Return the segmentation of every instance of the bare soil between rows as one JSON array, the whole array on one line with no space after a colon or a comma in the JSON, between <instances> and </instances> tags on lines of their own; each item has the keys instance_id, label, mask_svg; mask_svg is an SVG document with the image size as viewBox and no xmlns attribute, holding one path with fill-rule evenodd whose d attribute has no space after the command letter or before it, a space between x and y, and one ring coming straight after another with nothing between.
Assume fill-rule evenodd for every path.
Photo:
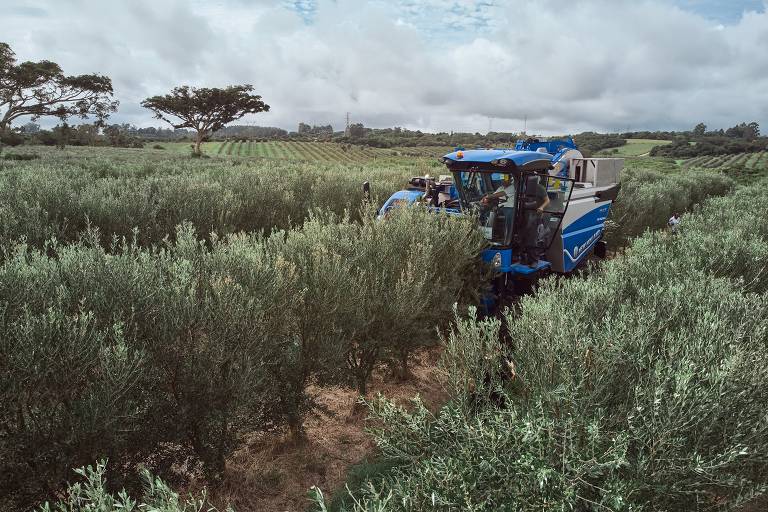
<instances>
[{"instance_id":1,"label":"bare soil between rows","mask_svg":"<svg viewBox=\"0 0 768 512\"><path fill-rule=\"evenodd\" d=\"M307 494L313 485L321 489L328 503L334 491L346 492L344 487L350 467L375 454L377 448L370 435L366 432L367 410L356 405L359 395L353 390L337 387L316 389L321 404L331 413L309 417L306 422L306 443L295 445L288 433L255 434L228 460L223 481L210 495L211 502L224 511L229 504L238 512L253 511L265 512L304 511L311 504ZM440 348L418 351L411 360L411 377L407 380L398 380L385 368L375 371L369 387L370 397L379 393L401 404L406 404L418 394L430 409L435 410L448 399L437 364L440 354ZM198 492L206 482L192 480L184 491Z\"/></svg>"}]
</instances>

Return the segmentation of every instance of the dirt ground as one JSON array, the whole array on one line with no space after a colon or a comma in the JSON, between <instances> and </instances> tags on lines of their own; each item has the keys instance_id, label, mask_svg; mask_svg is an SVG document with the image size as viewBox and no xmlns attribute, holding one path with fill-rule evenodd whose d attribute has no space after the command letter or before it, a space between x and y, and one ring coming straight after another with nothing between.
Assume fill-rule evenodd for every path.
<instances>
[{"instance_id":1,"label":"dirt ground","mask_svg":"<svg viewBox=\"0 0 768 512\"><path fill-rule=\"evenodd\" d=\"M375 452L375 446L369 435L365 433L366 411L353 412L358 395L355 391L336 387L319 389L320 402L332 412L331 416L322 415L308 418L306 423L307 441L303 446L295 446L284 434L255 435L228 461L224 481L211 497L211 501L223 510L230 503L238 512L249 511L269 512L302 511L309 505L308 492L312 486L320 487L328 503L333 491L343 487L349 468ZM418 394L429 407L436 408L447 399L437 367L438 349L431 349L416 353L411 364L412 375L409 380L399 381L384 369L374 373L370 387L371 395L378 393L404 404Z\"/></svg>"}]
</instances>

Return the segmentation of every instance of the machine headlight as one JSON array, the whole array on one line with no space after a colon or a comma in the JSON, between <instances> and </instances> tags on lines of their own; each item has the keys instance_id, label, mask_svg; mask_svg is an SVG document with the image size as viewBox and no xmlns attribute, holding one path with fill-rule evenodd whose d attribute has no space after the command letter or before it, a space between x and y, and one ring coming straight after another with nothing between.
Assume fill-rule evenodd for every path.
<instances>
[{"instance_id":1,"label":"machine headlight","mask_svg":"<svg viewBox=\"0 0 768 512\"><path fill-rule=\"evenodd\" d=\"M503 167L509 165L510 161L509 159L503 158L501 159L495 159L491 161L491 165L501 166Z\"/></svg>"},{"instance_id":2,"label":"machine headlight","mask_svg":"<svg viewBox=\"0 0 768 512\"><path fill-rule=\"evenodd\" d=\"M502 256L500 252L498 252L493 256L492 263L493 267L496 268L500 268L502 263Z\"/></svg>"}]
</instances>

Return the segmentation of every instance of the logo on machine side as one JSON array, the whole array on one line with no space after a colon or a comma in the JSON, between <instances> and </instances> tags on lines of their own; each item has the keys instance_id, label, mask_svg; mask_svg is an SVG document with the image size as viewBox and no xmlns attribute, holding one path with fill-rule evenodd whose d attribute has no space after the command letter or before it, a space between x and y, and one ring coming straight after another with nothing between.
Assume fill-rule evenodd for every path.
<instances>
[{"instance_id":1,"label":"logo on machine side","mask_svg":"<svg viewBox=\"0 0 768 512\"><path fill-rule=\"evenodd\" d=\"M586 249L587 249L600 237L602 230L598 230L590 236L590 238L583 243L579 245L575 245L573 249L573 256L570 258L574 261L579 258Z\"/></svg>"}]
</instances>

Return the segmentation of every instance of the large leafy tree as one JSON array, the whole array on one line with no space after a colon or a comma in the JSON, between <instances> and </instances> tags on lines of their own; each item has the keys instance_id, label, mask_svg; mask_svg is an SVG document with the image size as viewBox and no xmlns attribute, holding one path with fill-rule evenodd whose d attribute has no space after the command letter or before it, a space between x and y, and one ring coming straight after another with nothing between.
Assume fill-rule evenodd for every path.
<instances>
[{"instance_id":1,"label":"large leafy tree","mask_svg":"<svg viewBox=\"0 0 768 512\"><path fill-rule=\"evenodd\" d=\"M153 111L156 117L167 122L177 129L188 128L197 131L194 149L195 154L200 154L200 146L205 137L222 128L228 123L241 118L247 114L268 111L270 107L261 100L261 96L252 94L253 87L247 84L231 86L224 88L197 88L186 86L175 87L169 95L149 97L141 105ZM179 119L175 122L172 118Z\"/></svg>"},{"instance_id":2,"label":"large leafy tree","mask_svg":"<svg viewBox=\"0 0 768 512\"><path fill-rule=\"evenodd\" d=\"M117 110L118 101L112 99L113 91L110 78L96 74L66 76L59 65L51 61L27 62L17 63L15 54L8 44L0 42L0 133L9 129L15 119L29 115L33 121L41 117L52 116L64 121L71 117L87 118L94 115L100 126L109 115Z\"/></svg>"}]
</instances>

